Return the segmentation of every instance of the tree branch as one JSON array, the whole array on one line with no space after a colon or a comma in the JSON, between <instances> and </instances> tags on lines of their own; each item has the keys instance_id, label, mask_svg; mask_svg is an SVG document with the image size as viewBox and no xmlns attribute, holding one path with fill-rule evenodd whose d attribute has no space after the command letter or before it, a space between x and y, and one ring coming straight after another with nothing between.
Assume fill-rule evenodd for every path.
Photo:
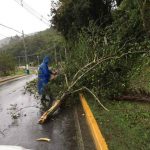
<instances>
[{"instance_id":1,"label":"tree branch","mask_svg":"<svg viewBox=\"0 0 150 150\"><path fill-rule=\"evenodd\" d=\"M97 97L91 90L86 87L82 87L85 89L92 95L99 104L101 106L107 111L109 111L100 101Z\"/></svg>"},{"instance_id":2,"label":"tree branch","mask_svg":"<svg viewBox=\"0 0 150 150\"><path fill-rule=\"evenodd\" d=\"M81 87L83 88L80 88L76 90L75 90L72 92L70 93L72 94L83 90L84 89L87 91L94 97L101 107L102 107L107 111L109 111L100 101L97 97L91 90L86 87Z\"/></svg>"},{"instance_id":3,"label":"tree branch","mask_svg":"<svg viewBox=\"0 0 150 150\"><path fill-rule=\"evenodd\" d=\"M97 63L92 66L92 67L87 70L76 79L68 88L69 91L83 76L92 70L96 67L98 66L96 65L100 65L99 64L112 59L120 59L120 58L125 56L129 54L143 53L147 53L147 51L136 51L134 52L129 52L122 54L119 56L112 56L105 58L104 57L102 61L100 57L100 59L98 59Z\"/></svg>"}]
</instances>

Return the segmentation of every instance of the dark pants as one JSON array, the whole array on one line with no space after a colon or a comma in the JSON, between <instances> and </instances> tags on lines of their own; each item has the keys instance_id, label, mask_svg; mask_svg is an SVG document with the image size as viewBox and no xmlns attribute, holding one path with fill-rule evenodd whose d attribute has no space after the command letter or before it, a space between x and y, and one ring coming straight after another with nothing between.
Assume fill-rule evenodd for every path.
<instances>
[{"instance_id":1,"label":"dark pants","mask_svg":"<svg viewBox=\"0 0 150 150\"><path fill-rule=\"evenodd\" d=\"M44 88L41 99L41 102L44 103L44 102L49 101L49 103L51 106L54 100L52 93L49 87L47 86L49 85L45 85Z\"/></svg>"}]
</instances>

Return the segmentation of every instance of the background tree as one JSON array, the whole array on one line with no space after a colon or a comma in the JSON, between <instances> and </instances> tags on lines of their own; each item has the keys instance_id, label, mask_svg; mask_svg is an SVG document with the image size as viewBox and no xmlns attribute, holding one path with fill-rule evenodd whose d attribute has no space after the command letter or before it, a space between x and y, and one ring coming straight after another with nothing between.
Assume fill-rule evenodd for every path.
<instances>
[{"instance_id":1,"label":"background tree","mask_svg":"<svg viewBox=\"0 0 150 150\"><path fill-rule=\"evenodd\" d=\"M5 53L0 53L0 76L3 76L10 75L10 74L15 72L16 66L15 60L13 56L12 58L12 56Z\"/></svg>"},{"instance_id":2,"label":"background tree","mask_svg":"<svg viewBox=\"0 0 150 150\"><path fill-rule=\"evenodd\" d=\"M52 28L36 33L30 36L26 36L25 39L26 46L27 48L27 52L29 63L31 62L37 65L37 56L39 56L39 60L40 62L42 61L44 56L46 55L50 55L53 60L55 56L55 49L57 49L57 51L62 51L63 47L64 39L57 31ZM25 65L25 54L23 44L23 42L21 38L15 38L15 41L13 38L9 44L4 46L1 49L0 47L0 51L4 51L15 57L21 56L22 59L20 59L20 65Z\"/></svg>"},{"instance_id":3,"label":"background tree","mask_svg":"<svg viewBox=\"0 0 150 150\"><path fill-rule=\"evenodd\" d=\"M106 25L111 23L111 1L109 0L68 0L60 0L58 4L59 6L56 10L55 7L52 11L54 15L52 21L52 22L56 29L62 33L67 39L75 38L78 32L81 31L82 26L83 27L87 27L89 25L89 21L91 20L95 21L97 25L106 26Z\"/></svg>"}]
</instances>

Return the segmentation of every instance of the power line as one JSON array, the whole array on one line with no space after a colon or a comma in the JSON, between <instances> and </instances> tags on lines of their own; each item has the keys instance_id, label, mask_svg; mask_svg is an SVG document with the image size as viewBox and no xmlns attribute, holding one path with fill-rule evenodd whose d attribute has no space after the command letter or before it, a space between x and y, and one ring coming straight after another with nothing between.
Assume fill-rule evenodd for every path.
<instances>
[{"instance_id":1,"label":"power line","mask_svg":"<svg viewBox=\"0 0 150 150\"><path fill-rule=\"evenodd\" d=\"M25 52L25 56L26 64L28 64L28 63L27 50L25 41L24 36L24 32L22 30L23 43L24 48Z\"/></svg>"},{"instance_id":2,"label":"power line","mask_svg":"<svg viewBox=\"0 0 150 150\"><path fill-rule=\"evenodd\" d=\"M13 0L16 2L21 6L24 8L31 14L44 23L49 26L50 26L49 21L48 19L47 19L42 15L32 8L26 3L22 0Z\"/></svg>"},{"instance_id":3,"label":"power line","mask_svg":"<svg viewBox=\"0 0 150 150\"><path fill-rule=\"evenodd\" d=\"M23 31L21 32L11 27L7 26L3 24L0 24L0 26L2 26L9 29L14 31L20 34L22 34L23 45L24 47L25 52L26 64L26 69L28 66L28 59L27 56L28 58L27 53L26 45L24 37L24 32ZM28 69L27 68L27 70L28 70Z\"/></svg>"},{"instance_id":4,"label":"power line","mask_svg":"<svg viewBox=\"0 0 150 150\"><path fill-rule=\"evenodd\" d=\"M2 26L6 28L10 29L20 34L21 34L23 33L13 28L0 23L0 26Z\"/></svg>"},{"instance_id":5,"label":"power line","mask_svg":"<svg viewBox=\"0 0 150 150\"><path fill-rule=\"evenodd\" d=\"M22 32L13 28L6 25L0 23L0 26L2 26L6 28L14 31L22 35ZM7 37L7 36L0 34L3 36ZM29 35L25 34L23 35L27 36Z\"/></svg>"},{"instance_id":6,"label":"power line","mask_svg":"<svg viewBox=\"0 0 150 150\"><path fill-rule=\"evenodd\" d=\"M0 34L0 36L7 38L9 37L2 34Z\"/></svg>"}]
</instances>

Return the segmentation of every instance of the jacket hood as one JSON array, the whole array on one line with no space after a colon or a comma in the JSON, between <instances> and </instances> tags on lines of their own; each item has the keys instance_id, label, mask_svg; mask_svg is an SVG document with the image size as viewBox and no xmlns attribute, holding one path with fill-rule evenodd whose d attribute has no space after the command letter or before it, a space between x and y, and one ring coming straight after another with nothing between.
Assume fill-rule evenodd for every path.
<instances>
[{"instance_id":1,"label":"jacket hood","mask_svg":"<svg viewBox=\"0 0 150 150\"><path fill-rule=\"evenodd\" d=\"M50 59L47 55L43 60L43 64L44 63L48 65L50 63Z\"/></svg>"}]
</instances>

